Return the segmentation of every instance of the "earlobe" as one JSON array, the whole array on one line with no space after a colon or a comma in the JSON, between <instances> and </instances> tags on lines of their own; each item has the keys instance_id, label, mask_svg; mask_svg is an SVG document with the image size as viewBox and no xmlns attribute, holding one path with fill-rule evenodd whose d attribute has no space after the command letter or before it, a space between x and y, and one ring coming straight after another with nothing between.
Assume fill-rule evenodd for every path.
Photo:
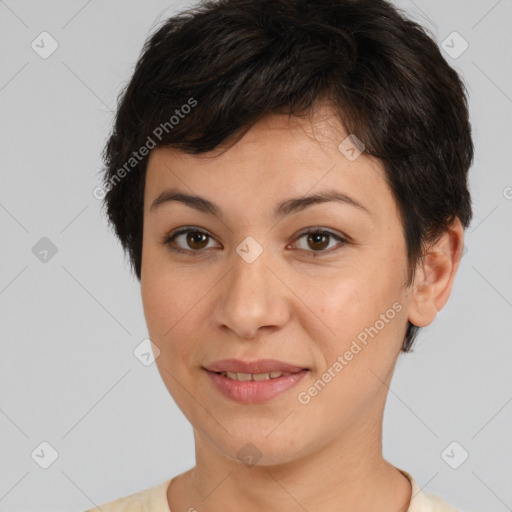
<instances>
[{"instance_id":1,"label":"earlobe","mask_svg":"<svg viewBox=\"0 0 512 512\"><path fill-rule=\"evenodd\" d=\"M408 318L411 323L419 327L424 327L432 323L438 313L445 305L450 295L455 277L462 255L464 230L458 217L442 235L437 242L428 249L424 258L417 270L415 279L408 294L410 299Z\"/></svg>"}]
</instances>

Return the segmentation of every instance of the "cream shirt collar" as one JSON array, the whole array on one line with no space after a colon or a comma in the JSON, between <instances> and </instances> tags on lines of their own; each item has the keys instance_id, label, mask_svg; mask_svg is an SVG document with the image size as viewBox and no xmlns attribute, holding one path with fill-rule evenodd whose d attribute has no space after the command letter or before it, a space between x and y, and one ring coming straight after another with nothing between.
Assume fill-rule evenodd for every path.
<instances>
[{"instance_id":1,"label":"cream shirt collar","mask_svg":"<svg viewBox=\"0 0 512 512\"><path fill-rule=\"evenodd\" d=\"M145 489L139 492L102 505L101 508L90 509L84 512L95 512L101 510L101 512L172 512L169 508L167 497L167 489L175 476L151 488ZM407 512L460 512L436 495L428 494L422 491L418 484L408 472L397 468L397 469L408 478L411 483L412 492L410 505Z\"/></svg>"}]
</instances>

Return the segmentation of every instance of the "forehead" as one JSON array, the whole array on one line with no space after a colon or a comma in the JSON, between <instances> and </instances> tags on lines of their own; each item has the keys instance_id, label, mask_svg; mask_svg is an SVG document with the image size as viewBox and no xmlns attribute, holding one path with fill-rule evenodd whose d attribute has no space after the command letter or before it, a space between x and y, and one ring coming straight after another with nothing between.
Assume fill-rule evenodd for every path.
<instances>
[{"instance_id":1,"label":"forehead","mask_svg":"<svg viewBox=\"0 0 512 512\"><path fill-rule=\"evenodd\" d=\"M288 198L312 194L319 190L334 189L355 198L370 209L378 221L383 214L397 213L393 197L384 177L384 170L381 163L363 152L357 157L359 148L345 132L338 119L328 111L323 110L308 119L278 115L267 116L254 125L237 143L224 152L218 149L206 154L192 155L170 147L158 147L151 151L147 167L144 208L147 213L154 198L167 188L180 189L183 193L200 195L224 206L238 215L242 212L254 214ZM356 150L347 154L345 149L352 147Z\"/></svg>"}]
</instances>

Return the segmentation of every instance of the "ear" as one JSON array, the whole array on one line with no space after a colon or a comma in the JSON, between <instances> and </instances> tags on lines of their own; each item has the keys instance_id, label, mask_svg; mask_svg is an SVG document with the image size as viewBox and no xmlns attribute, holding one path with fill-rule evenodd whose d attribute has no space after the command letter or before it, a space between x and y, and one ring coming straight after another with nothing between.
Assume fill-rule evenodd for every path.
<instances>
[{"instance_id":1,"label":"ear","mask_svg":"<svg viewBox=\"0 0 512 512\"><path fill-rule=\"evenodd\" d=\"M417 269L414 282L411 286L408 318L411 323L419 327L423 327L432 323L438 313L445 305L451 292L456 272L459 265L463 250L464 230L459 219L457 217L437 242L428 249L423 261Z\"/></svg>"}]
</instances>

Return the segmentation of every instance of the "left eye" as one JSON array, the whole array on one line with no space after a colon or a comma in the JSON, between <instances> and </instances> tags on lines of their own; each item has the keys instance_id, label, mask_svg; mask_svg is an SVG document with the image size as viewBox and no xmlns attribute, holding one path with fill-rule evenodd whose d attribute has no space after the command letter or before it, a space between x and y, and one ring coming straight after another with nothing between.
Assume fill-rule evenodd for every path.
<instances>
[{"instance_id":1,"label":"left eye","mask_svg":"<svg viewBox=\"0 0 512 512\"><path fill-rule=\"evenodd\" d=\"M214 238L210 235L202 230L187 228L178 231L165 237L163 240L164 245L168 246L173 252L186 253L195 256L204 252L209 240ZM299 249L308 251L315 257L317 252L321 254L334 252L349 242L340 236L328 231L315 229L307 231L301 234L292 245L303 239L306 241L307 247L298 247ZM326 250L333 241L337 241L340 247L333 250ZM190 248L179 247L176 242L182 237L184 237L184 244Z\"/></svg>"},{"instance_id":2,"label":"left eye","mask_svg":"<svg viewBox=\"0 0 512 512\"><path fill-rule=\"evenodd\" d=\"M310 251L306 248L300 248L305 250L309 252L314 252L327 253L333 252L338 249L332 250L325 250L333 239L338 241L340 247L348 242L343 238L335 234L328 231L316 230L311 230L304 233L297 238L297 240L305 239L307 246L314 250Z\"/></svg>"}]
</instances>

